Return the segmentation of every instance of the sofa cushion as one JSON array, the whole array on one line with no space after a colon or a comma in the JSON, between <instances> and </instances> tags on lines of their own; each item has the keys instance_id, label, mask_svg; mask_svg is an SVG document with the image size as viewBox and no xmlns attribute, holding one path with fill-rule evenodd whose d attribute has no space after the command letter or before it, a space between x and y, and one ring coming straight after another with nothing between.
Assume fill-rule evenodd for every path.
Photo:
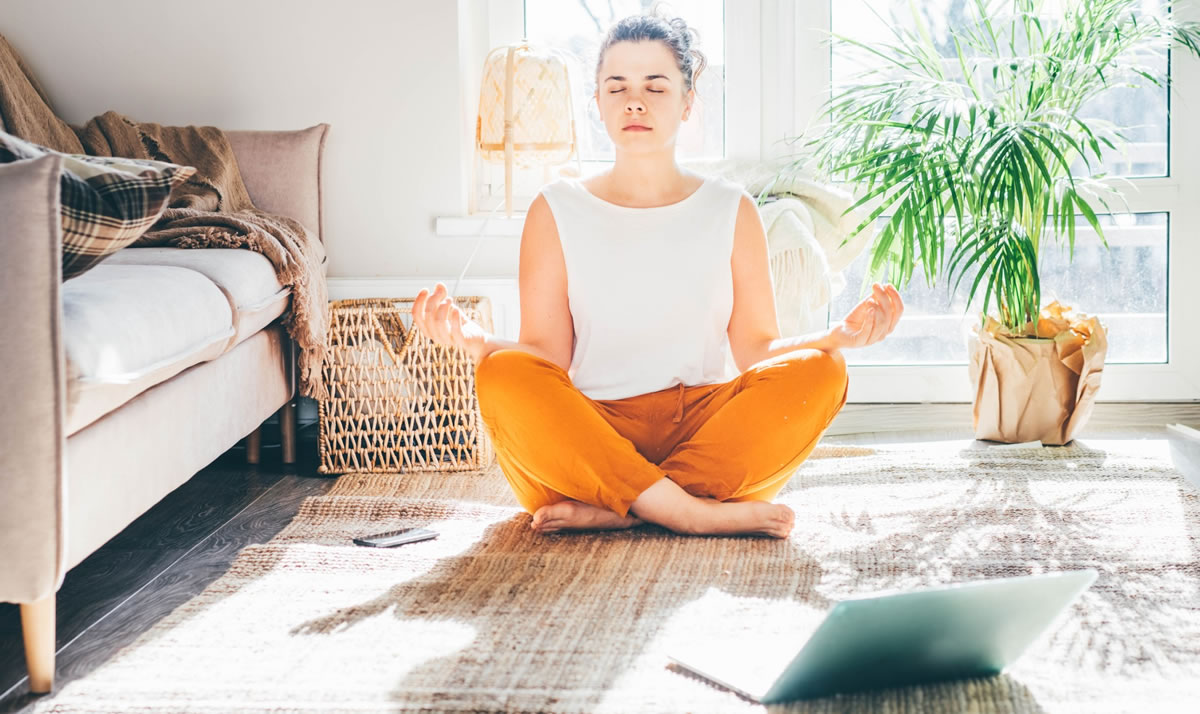
<instances>
[{"instance_id":1,"label":"sofa cushion","mask_svg":"<svg viewBox=\"0 0 1200 714\"><path fill-rule=\"evenodd\" d=\"M73 434L151 386L164 381L187 368L220 355L234 333L233 316L228 300L212 281L194 270L170 266L136 265L111 265L106 261L86 273L62 284L63 332L68 374L67 435Z\"/></svg>"},{"instance_id":2,"label":"sofa cushion","mask_svg":"<svg viewBox=\"0 0 1200 714\"><path fill-rule=\"evenodd\" d=\"M281 285L269 260L260 253L240 248L214 248L194 249L170 247L136 247L123 250L110 257L106 263L116 265L163 265L187 268L203 274L225 293L234 312L235 335L225 349L231 348L270 323L288 308L291 290Z\"/></svg>"},{"instance_id":3,"label":"sofa cushion","mask_svg":"<svg viewBox=\"0 0 1200 714\"><path fill-rule=\"evenodd\" d=\"M172 189L194 174L197 169L158 161L81 155L63 154L0 131L0 164L49 155L63 156L61 182L62 272L64 280L82 274L110 255L135 242L159 219L166 208Z\"/></svg>"},{"instance_id":4,"label":"sofa cushion","mask_svg":"<svg viewBox=\"0 0 1200 714\"><path fill-rule=\"evenodd\" d=\"M322 177L321 162L329 125L322 123L302 130L269 131L231 130L226 133L237 160L248 193L256 208L270 213L284 215L299 221L308 231L312 239L324 241L322 206Z\"/></svg>"}]
</instances>

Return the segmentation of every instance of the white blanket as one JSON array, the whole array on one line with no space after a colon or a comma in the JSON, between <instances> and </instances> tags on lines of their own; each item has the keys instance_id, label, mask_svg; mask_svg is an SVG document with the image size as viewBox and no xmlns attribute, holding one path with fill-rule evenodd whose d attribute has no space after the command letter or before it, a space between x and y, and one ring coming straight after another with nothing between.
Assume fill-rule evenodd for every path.
<instances>
[{"instance_id":1,"label":"white blanket","mask_svg":"<svg viewBox=\"0 0 1200 714\"><path fill-rule=\"evenodd\" d=\"M725 159L721 160L680 162L687 168L706 175L718 175L740 184L754 197L765 191L768 201L759 207L768 241L780 328L784 335L802 334L825 327L828 321L841 317L826 314L828 303L846 287L842 271L856 259L874 236L874 227L869 227L843 245L845 239L864 217L859 212L845 213L854 203L853 197L845 191L798 176L777 177L782 164L751 160Z\"/></svg>"}]
</instances>

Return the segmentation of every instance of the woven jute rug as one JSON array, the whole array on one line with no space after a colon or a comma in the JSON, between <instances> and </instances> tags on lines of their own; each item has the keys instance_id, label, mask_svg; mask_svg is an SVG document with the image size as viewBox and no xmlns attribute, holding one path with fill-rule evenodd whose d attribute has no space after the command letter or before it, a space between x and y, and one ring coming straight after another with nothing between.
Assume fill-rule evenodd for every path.
<instances>
[{"instance_id":1,"label":"woven jute rug","mask_svg":"<svg viewBox=\"0 0 1200 714\"><path fill-rule=\"evenodd\" d=\"M605 711L759 712L765 708L678 670L665 653L699 647L796 649L836 599L880 591L1089 567L1100 572L1097 581L1015 664L999 676L796 702L772 710L826 712L1195 712L1200 701L1200 498L1171 466L1165 442L1147 439L1032 449L990 449L970 440L870 447L821 446L778 497L797 511L795 531L787 541L755 537L682 537L651 525L625 531L541 535L533 532L500 473L342 476L327 495L308 499L290 525L269 542L244 548L227 573L102 665L37 705L40 711ZM350 537L408 525L429 525L441 537L392 549L355 548Z\"/></svg>"}]
</instances>

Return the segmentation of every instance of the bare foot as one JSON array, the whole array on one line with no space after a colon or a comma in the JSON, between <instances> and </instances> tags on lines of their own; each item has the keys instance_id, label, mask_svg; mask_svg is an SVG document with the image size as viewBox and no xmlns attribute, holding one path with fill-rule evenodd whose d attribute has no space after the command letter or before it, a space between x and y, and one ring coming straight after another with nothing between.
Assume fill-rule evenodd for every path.
<instances>
[{"instance_id":1,"label":"bare foot","mask_svg":"<svg viewBox=\"0 0 1200 714\"><path fill-rule=\"evenodd\" d=\"M710 497L692 496L669 478L664 477L641 493L631 506L630 513L646 521L660 525L678 533L697 535L718 535L757 534L780 538L789 536L794 524L795 513L788 506L764 501L719 501Z\"/></svg>"},{"instance_id":2,"label":"bare foot","mask_svg":"<svg viewBox=\"0 0 1200 714\"><path fill-rule=\"evenodd\" d=\"M539 532L552 532L562 530L605 530L630 528L641 524L645 521L631 515L623 517L610 510L573 500L572 499L540 507L534 514L530 527Z\"/></svg>"},{"instance_id":3,"label":"bare foot","mask_svg":"<svg viewBox=\"0 0 1200 714\"><path fill-rule=\"evenodd\" d=\"M760 501L728 502L708 502L701 499L702 508L698 509L700 515L692 522L688 532L700 535L760 534L777 538L785 538L789 536L794 524L794 511L786 505Z\"/></svg>"}]
</instances>

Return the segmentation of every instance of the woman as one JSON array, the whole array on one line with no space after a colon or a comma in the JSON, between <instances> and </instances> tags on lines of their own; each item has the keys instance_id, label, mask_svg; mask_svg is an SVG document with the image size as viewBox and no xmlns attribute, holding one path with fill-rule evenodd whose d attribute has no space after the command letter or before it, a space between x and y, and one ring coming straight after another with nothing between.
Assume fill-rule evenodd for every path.
<instances>
[{"instance_id":1,"label":"woman","mask_svg":"<svg viewBox=\"0 0 1200 714\"><path fill-rule=\"evenodd\" d=\"M497 451L499 464L536 531L627 528L650 521L680 533L790 535L795 513L785 505L771 502L845 403L848 386L842 350L877 343L895 328L904 308L895 287L878 285L843 321L816 335L780 338L764 229L753 198L735 183L682 170L675 161L675 140L694 103L696 78L705 63L684 20L633 15L613 25L600 48L594 98L617 153L612 170L586 179L564 178L544 187L527 212L520 248L521 327L518 343L499 339L465 317L442 285L418 293L413 310L416 327L436 342L463 348L473 360L481 414ZM729 350L741 374L726 382L724 354Z\"/></svg>"}]
</instances>

